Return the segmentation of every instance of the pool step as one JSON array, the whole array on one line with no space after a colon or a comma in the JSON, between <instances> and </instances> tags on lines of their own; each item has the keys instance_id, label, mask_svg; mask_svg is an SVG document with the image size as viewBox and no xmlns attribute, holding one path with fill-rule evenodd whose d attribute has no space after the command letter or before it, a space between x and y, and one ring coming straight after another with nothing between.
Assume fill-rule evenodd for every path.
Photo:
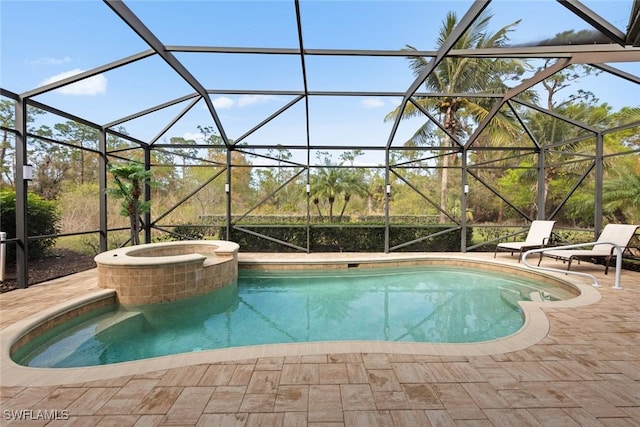
<instances>
[{"instance_id":1,"label":"pool step","mask_svg":"<svg viewBox=\"0 0 640 427\"><path fill-rule=\"evenodd\" d=\"M93 359L91 365L102 365L106 359L103 353L95 353L94 347L94 343L98 341L107 342L116 342L127 339L132 333L132 331L137 331L143 328L146 322L145 318L141 312L129 311L118 311L104 314L97 322L93 330L93 336L89 337L72 353L60 360L61 366L73 366L77 363L73 361L77 357L83 358L83 354L93 354Z\"/></svg>"},{"instance_id":2,"label":"pool step","mask_svg":"<svg viewBox=\"0 0 640 427\"><path fill-rule=\"evenodd\" d=\"M137 320L145 320L141 312L135 311L119 311L115 313L112 313L104 319L99 321L96 327L95 334L97 335L107 330L124 322L130 321L132 319L136 320L137 317L142 317Z\"/></svg>"},{"instance_id":3,"label":"pool step","mask_svg":"<svg viewBox=\"0 0 640 427\"><path fill-rule=\"evenodd\" d=\"M143 330L147 322L145 317L141 312L135 311L118 311L103 319L97 323L94 335L95 339L108 341L128 339L132 333L138 333Z\"/></svg>"},{"instance_id":4,"label":"pool step","mask_svg":"<svg viewBox=\"0 0 640 427\"><path fill-rule=\"evenodd\" d=\"M518 302L523 300L521 293L514 290L506 289L501 290L501 298L508 304L516 309L520 309Z\"/></svg>"},{"instance_id":5,"label":"pool step","mask_svg":"<svg viewBox=\"0 0 640 427\"><path fill-rule=\"evenodd\" d=\"M549 298L545 296L543 292L538 290L533 290L529 288L523 288L519 289L502 289L501 294L502 299L506 301L510 305L516 308L519 308L518 301L533 301L538 302L549 301Z\"/></svg>"},{"instance_id":6,"label":"pool step","mask_svg":"<svg viewBox=\"0 0 640 427\"><path fill-rule=\"evenodd\" d=\"M117 339L128 334L131 330L144 327L146 321L142 313L131 311L109 311L97 315L93 319L94 324L81 323L62 333L62 338L56 343L39 352L35 365L31 364L31 358L27 357L26 362L29 366L42 366L59 367L86 366L86 364L78 364L76 359L84 354L90 352L96 341ZM91 364L100 365L99 357L95 356Z\"/></svg>"}]
</instances>

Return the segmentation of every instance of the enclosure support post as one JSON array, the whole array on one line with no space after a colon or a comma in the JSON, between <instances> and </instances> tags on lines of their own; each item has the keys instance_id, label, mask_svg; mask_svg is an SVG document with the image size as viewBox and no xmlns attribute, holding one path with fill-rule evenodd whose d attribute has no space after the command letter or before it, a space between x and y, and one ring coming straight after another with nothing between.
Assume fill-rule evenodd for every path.
<instances>
[{"instance_id":1,"label":"enclosure support post","mask_svg":"<svg viewBox=\"0 0 640 427\"><path fill-rule=\"evenodd\" d=\"M5 241L7 237L7 233L5 232L0 232L0 282L3 282L5 279L6 256L6 245Z\"/></svg>"},{"instance_id":2,"label":"enclosure support post","mask_svg":"<svg viewBox=\"0 0 640 427\"><path fill-rule=\"evenodd\" d=\"M99 252L105 252L108 248L108 232L107 209L107 196L106 192L107 184L107 157L106 130L102 127L99 132L99 149L100 153L99 158L99 171L98 175L99 187Z\"/></svg>"},{"instance_id":3,"label":"enclosure support post","mask_svg":"<svg viewBox=\"0 0 640 427\"><path fill-rule=\"evenodd\" d=\"M310 154L308 149L307 152L307 156L306 179L306 205L307 203L306 210L307 217L306 220L306 252L309 253L311 252L311 195L310 170Z\"/></svg>"},{"instance_id":4,"label":"enclosure support post","mask_svg":"<svg viewBox=\"0 0 640 427\"><path fill-rule=\"evenodd\" d=\"M17 287L25 289L28 285L28 254L27 205L28 183L27 177L24 174L24 166L28 165L27 152L26 128L27 122L27 112L25 98L19 97L15 103L15 120L16 138L15 145L16 167L15 177L16 199L16 207L15 211L16 221L16 259Z\"/></svg>"},{"instance_id":5,"label":"enclosure support post","mask_svg":"<svg viewBox=\"0 0 640 427\"><path fill-rule=\"evenodd\" d=\"M597 239L602 229L602 215L603 193L603 157L604 153L603 142L603 135L599 131L596 135L595 172L595 199L594 222L594 230L595 234L594 238Z\"/></svg>"},{"instance_id":6,"label":"enclosure support post","mask_svg":"<svg viewBox=\"0 0 640 427\"><path fill-rule=\"evenodd\" d=\"M546 216L546 210L545 201L546 197L545 190L546 162L546 155L545 150L541 148L538 152L538 171L537 194L537 219L544 220Z\"/></svg>"},{"instance_id":7,"label":"enclosure support post","mask_svg":"<svg viewBox=\"0 0 640 427\"><path fill-rule=\"evenodd\" d=\"M466 254L467 242L467 199L469 188L467 178L467 154L468 152L466 148L463 148L462 152L461 161L462 162L461 167L461 206L460 212L461 230L461 252Z\"/></svg>"},{"instance_id":8,"label":"enclosure support post","mask_svg":"<svg viewBox=\"0 0 640 427\"><path fill-rule=\"evenodd\" d=\"M385 253L389 253L390 241L390 184L389 180L390 176L390 153L388 147L385 151L385 228L384 251Z\"/></svg>"},{"instance_id":9,"label":"enclosure support post","mask_svg":"<svg viewBox=\"0 0 640 427\"><path fill-rule=\"evenodd\" d=\"M144 223L145 239L145 243L151 243L151 213L149 209L148 211L144 213ZM145 171L151 171L151 147L147 144L144 148L144 163ZM150 186L147 182L144 187L144 198L145 202L149 202L151 199L151 190Z\"/></svg>"},{"instance_id":10,"label":"enclosure support post","mask_svg":"<svg viewBox=\"0 0 640 427\"><path fill-rule=\"evenodd\" d=\"M226 205L226 235L225 239L230 241L231 237L231 226L232 220L231 207L231 181L232 175L231 171L232 157L232 147L229 147L226 151L226 181L225 185Z\"/></svg>"}]
</instances>

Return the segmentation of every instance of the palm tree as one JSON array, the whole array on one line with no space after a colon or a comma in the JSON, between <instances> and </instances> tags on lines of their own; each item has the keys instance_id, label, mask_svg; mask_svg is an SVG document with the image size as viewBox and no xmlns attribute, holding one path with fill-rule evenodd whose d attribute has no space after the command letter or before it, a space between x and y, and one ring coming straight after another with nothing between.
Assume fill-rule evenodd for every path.
<instances>
[{"instance_id":1,"label":"palm tree","mask_svg":"<svg viewBox=\"0 0 640 427\"><path fill-rule=\"evenodd\" d=\"M343 205L338 220L339 223L342 219L347 205L351 199L351 195L357 195L363 197L367 196L368 192L367 186L362 177L357 176L353 171L347 170L341 170L343 176L343 180L342 184L344 204Z\"/></svg>"},{"instance_id":2,"label":"palm tree","mask_svg":"<svg viewBox=\"0 0 640 427\"><path fill-rule=\"evenodd\" d=\"M320 218L322 218L322 214L320 210L319 204L321 200L326 199L329 205L329 221L333 223L333 206L338 196L344 192L343 181L337 168L328 166L318 169L317 173L311 176L311 193L314 199L313 200L319 212Z\"/></svg>"},{"instance_id":3,"label":"palm tree","mask_svg":"<svg viewBox=\"0 0 640 427\"><path fill-rule=\"evenodd\" d=\"M504 79L520 76L525 71L521 61L514 59L497 59L492 61L470 58L445 58L429 75L425 81L426 89L434 92L459 94L468 93L485 93L489 91L505 91ZM467 122L472 121L478 123L486 117L492 107L475 99L461 96L447 96L442 98L428 97L419 98L415 101L423 108L436 114L446 132L443 136L442 146L449 148L454 146L454 142L450 136L463 137L470 133ZM508 25L491 34L487 30L492 14L482 13L465 34L455 44L453 49L479 49L503 46L508 42L508 34L520 21ZM441 158L441 176L440 205L442 210L446 212L446 195L448 188L448 169L451 152L446 151ZM495 138L505 138L505 135L513 134L512 121L496 116L487 130ZM431 130L432 124L427 122L417 130L411 139L404 144L408 146L433 144ZM455 12L449 12L439 32L438 46L442 46L457 26L457 18ZM400 113L404 119L423 115L421 111L409 102L401 113L398 108L387 115L386 120L392 120ZM428 67L429 61L422 57L413 56L408 58L414 74L418 76ZM442 211L439 217L442 224L447 218ZM407 50L416 51L415 47L407 45Z\"/></svg>"},{"instance_id":4,"label":"palm tree","mask_svg":"<svg viewBox=\"0 0 640 427\"><path fill-rule=\"evenodd\" d=\"M139 201L142 194L143 185L151 183L152 171L145 170L142 165L134 162L108 167L114 179L116 186L113 188L107 188L107 194L118 199L122 199L121 206L121 216L129 216L130 224L130 237L132 245L136 245L140 243L139 239L140 225L140 214L150 211L150 203L147 201Z\"/></svg>"},{"instance_id":5,"label":"palm tree","mask_svg":"<svg viewBox=\"0 0 640 427\"><path fill-rule=\"evenodd\" d=\"M320 207L321 200L326 200L329 205L329 221L333 224L334 216L333 211L336 200L342 195L344 203L338 218L338 223L342 220L348 203L353 195L365 196L367 192L365 181L352 170L339 167L331 164L330 160L325 160L325 166L318 169L317 173L311 175L311 192L313 203L316 205L321 221L323 217Z\"/></svg>"},{"instance_id":6,"label":"palm tree","mask_svg":"<svg viewBox=\"0 0 640 427\"><path fill-rule=\"evenodd\" d=\"M634 219L640 215L640 174L634 172L630 169L620 169L617 176L605 182L603 190L603 208L606 212L610 212L615 219L623 223L629 221L633 223Z\"/></svg>"}]
</instances>

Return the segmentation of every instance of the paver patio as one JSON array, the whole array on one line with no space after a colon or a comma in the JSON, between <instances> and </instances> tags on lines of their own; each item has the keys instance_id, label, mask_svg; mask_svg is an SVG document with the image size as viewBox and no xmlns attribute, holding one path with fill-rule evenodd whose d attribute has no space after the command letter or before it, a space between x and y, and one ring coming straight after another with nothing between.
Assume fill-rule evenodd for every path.
<instances>
[{"instance_id":1,"label":"paver patio","mask_svg":"<svg viewBox=\"0 0 640 427\"><path fill-rule=\"evenodd\" d=\"M509 353L480 356L380 353L324 353L274 357L260 357L216 363L202 363L123 376L104 380L36 387L1 385L2 425L152 426L156 425L237 426L498 426L640 426L640 273L628 271L622 273L623 290L612 290L613 272L605 277L603 267L584 262L571 269L596 274L602 285L600 301L584 307L543 309L550 321L550 331L543 340L525 349ZM41 285L0 295L0 329L5 328L33 313L95 290L95 271L91 270ZM516 257L501 254L498 261L516 264ZM49 421L38 411L47 411L61 419ZM464 254L489 260L492 254ZM547 259L542 265L557 267L563 265ZM245 254L245 260L253 260L261 256ZM19 414L30 419L22 422L15 419Z\"/></svg>"}]
</instances>

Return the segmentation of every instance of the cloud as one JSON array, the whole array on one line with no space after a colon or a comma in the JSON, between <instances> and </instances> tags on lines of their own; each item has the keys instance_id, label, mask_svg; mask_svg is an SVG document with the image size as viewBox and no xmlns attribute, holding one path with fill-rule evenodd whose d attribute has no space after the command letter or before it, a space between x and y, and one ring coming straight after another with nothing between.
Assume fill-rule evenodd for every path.
<instances>
[{"instance_id":1,"label":"cloud","mask_svg":"<svg viewBox=\"0 0 640 427\"><path fill-rule=\"evenodd\" d=\"M230 97L221 96L214 98L212 102L217 109L228 109L234 107L242 108L248 106L266 103L279 97L272 95L242 95L236 100L229 98Z\"/></svg>"},{"instance_id":2,"label":"cloud","mask_svg":"<svg viewBox=\"0 0 640 427\"><path fill-rule=\"evenodd\" d=\"M63 86L55 91L62 94L77 95L94 95L106 93L107 83L107 78L102 74L94 76L69 85ZM56 82L83 72L83 70L75 69L70 71L64 72L50 77L41 82L41 86L47 85Z\"/></svg>"},{"instance_id":3,"label":"cloud","mask_svg":"<svg viewBox=\"0 0 640 427\"><path fill-rule=\"evenodd\" d=\"M68 56L61 58L43 57L33 60L29 60L25 62L29 65L60 65L66 63L71 62L71 58Z\"/></svg>"},{"instance_id":4,"label":"cloud","mask_svg":"<svg viewBox=\"0 0 640 427\"><path fill-rule=\"evenodd\" d=\"M212 102L215 108L220 109L226 109L231 108L234 104L235 103L232 99L227 97L221 96L222 97L218 97L214 98Z\"/></svg>"},{"instance_id":5,"label":"cloud","mask_svg":"<svg viewBox=\"0 0 640 427\"><path fill-rule=\"evenodd\" d=\"M260 104L266 103L272 100L278 99L278 97L273 95L244 95L239 98L238 104L239 107L243 107L251 105Z\"/></svg>"},{"instance_id":6,"label":"cloud","mask_svg":"<svg viewBox=\"0 0 640 427\"><path fill-rule=\"evenodd\" d=\"M182 136L185 140L190 141L188 140L197 141L202 140L204 139L204 135L200 133L187 132Z\"/></svg>"},{"instance_id":7,"label":"cloud","mask_svg":"<svg viewBox=\"0 0 640 427\"><path fill-rule=\"evenodd\" d=\"M345 161L341 163L341 166L345 166L364 167L375 167L379 166L379 165L373 162L365 162L357 160L352 161L354 162L349 161Z\"/></svg>"},{"instance_id":8,"label":"cloud","mask_svg":"<svg viewBox=\"0 0 640 427\"><path fill-rule=\"evenodd\" d=\"M385 103L382 99L378 98L367 98L361 101L361 103L363 107L368 108L377 108L384 107Z\"/></svg>"}]
</instances>

